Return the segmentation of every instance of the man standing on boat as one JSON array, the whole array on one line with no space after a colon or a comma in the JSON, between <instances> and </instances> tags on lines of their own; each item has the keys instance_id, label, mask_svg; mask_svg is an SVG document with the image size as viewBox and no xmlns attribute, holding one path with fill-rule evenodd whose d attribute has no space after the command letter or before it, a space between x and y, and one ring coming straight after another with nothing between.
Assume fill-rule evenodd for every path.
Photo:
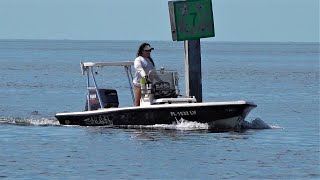
<instances>
[{"instance_id":1,"label":"man standing on boat","mask_svg":"<svg viewBox=\"0 0 320 180\"><path fill-rule=\"evenodd\" d=\"M155 70L155 65L153 60L150 55L152 50L155 50L147 43L142 43L139 47L139 48L136 55L136 59L134 60L135 76L133 80L134 88L135 101L134 104L136 106L140 106L141 90L141 86L140 82L141 78L149 79L148 78L148 72L152 71L150 70Z\"/></svg>"}]
</instances>

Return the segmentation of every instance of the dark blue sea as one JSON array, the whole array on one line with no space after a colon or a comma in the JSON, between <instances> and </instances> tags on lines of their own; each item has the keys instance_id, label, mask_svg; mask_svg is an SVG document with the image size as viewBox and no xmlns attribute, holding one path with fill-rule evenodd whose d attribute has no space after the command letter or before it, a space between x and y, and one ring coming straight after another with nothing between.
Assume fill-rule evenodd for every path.
<instances>
[{"instance_id":1,"label":"dark blue sea","mask_svg":"<svg viewBox=\"0 0 320 180\"><path fill-rule=\"evenodd\" d=\"M54 116L57 112L80 111L84 110L86 90L86 77L81 74L79 61L129 61L134 59L138 46L143 42L135 41L82 41L60 40L0 40L0 179L320 179L319 96L319 58L320 52L318 43L287 43L201 42L202 64L203 101L223 101L246 100L255 102L258 106L252 110L246 120L249 124L256 120L266 124L272 128L259 127L246 129L242 132L213 133L206 129L205 124L185 122L164 126L159 125L149 129L124 129L100 127L61 126ZM155 49L152 56L158 68L162 67L178 70L180 77L180 92L185 93L184 74L184 48L182 42L153 41L149 42ZM120 106L132 106L132 101L125 73L122 69L105 69L104 73L99 73L97 77L100 87L116 88L119 94Z\"/></svg>"}]
</instances>

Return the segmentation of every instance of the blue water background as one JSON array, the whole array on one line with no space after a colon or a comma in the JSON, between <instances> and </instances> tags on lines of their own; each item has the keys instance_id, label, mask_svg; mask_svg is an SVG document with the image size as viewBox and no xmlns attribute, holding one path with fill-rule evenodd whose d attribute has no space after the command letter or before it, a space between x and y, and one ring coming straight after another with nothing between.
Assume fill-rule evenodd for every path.
<instances>
[{"instance_id":1,"label":"blue water background","mask_svg":"<svg viewBox=\"0 0 320 180\"><path fill-rule=\"evenodd\" d=\"M183 124L179 126L173 126L173 130L157 129L117 129L97 127L80 127L60 126L54 117L55 112L78 111L84 110L86 79L80 72L79 61L110 61L133 60L140 42L136 41L102 41L34 40L0 40L0 47L0 178L9 179L104 179L108 178L141 179L245 179L249 178L258 179L262 178L279 179L320 179L319 122L319 43L269 43L201 42L202 62L203 102L218 101L247 100L255 102L258 106L247 116L247 122L259 118L270 125L273 129L249 129L244 132L211 133L206 130L198 130L201 124ZM173 42L157 41L149 43L156 49L151 53L157 67L179 70L181 92L185 93L183 42ZM125 73L122 69L104 69L97 76L100 87L117 88L121 106L130 106L132 102Z\"/></svg>"}]
</instances>

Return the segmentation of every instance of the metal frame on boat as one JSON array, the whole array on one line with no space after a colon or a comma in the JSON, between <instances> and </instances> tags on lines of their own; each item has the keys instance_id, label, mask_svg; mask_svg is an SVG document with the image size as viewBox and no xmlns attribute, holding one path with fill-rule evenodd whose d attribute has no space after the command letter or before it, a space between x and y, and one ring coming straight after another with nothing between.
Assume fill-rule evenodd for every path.
<instances>
[{"instance_id":1,"label":"metal frame on boat","mask_svg":"<svg viewBox=\"0 0 320 180\"><path fill-rule=\"evenodd\" d=\"M80 66L82 74L83 76L86 72L87 78L87 89L88 93L87 98L88 108L89 112L91 110L90 99L90 90L92 90L96 91L96 95L97 95L100 107L101 108L103 108L103 102L101 98L100 92L98 91L98 87L96 82L94 70L93 68L96 67L115 66L120 66L124 67L127 77L129 82L131 95L132 97L132 101L134 101L133 89L132 84L133 84L132 81L133 78L131 68L133 64L134 63L129 61L125 61L123 62L80 62ZM94 85L95 86L91 86L90 81L90 72Z\"/></svg>"}]
</instances>

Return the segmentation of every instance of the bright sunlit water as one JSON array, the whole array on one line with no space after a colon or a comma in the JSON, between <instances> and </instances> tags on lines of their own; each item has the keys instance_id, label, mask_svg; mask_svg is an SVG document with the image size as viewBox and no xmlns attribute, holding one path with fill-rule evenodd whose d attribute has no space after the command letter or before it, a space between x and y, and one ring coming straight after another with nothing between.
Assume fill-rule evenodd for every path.
<instances>
[{"instance_id":1,"label":"bright sunlit water","mask_svg":"<svg viewBox=\"0 0 320 180\"><path fill-rule=\"evenodd\" d=\"M64 41L0 40L0 47L0 178L7 179L186 179L320 179L319 112L319 44L313 43L243 43L201 42L202 61L203 101L214 101L250 100L259 106L251 112L246 120L246 129L242 132L211 133L207 128L207 124L196 123L181 119L171 125L156 125L138 129L122 129L106 127L94 127L60 126L58 121L54 118L55 112L80 111L84 109L85 98L86 77L81 75L79 61L114 61L133 60L140 42L132 41ZM181 92L185 93L184 78L183 44L179 42L149 42L156 49L151 53L158 68L175 69L179 71ZM125 74L122 69L104 69L97 76L100 87L116 88L119 94L120 106L130 106L132 102Z\"/></svg>"}]
</instances>

